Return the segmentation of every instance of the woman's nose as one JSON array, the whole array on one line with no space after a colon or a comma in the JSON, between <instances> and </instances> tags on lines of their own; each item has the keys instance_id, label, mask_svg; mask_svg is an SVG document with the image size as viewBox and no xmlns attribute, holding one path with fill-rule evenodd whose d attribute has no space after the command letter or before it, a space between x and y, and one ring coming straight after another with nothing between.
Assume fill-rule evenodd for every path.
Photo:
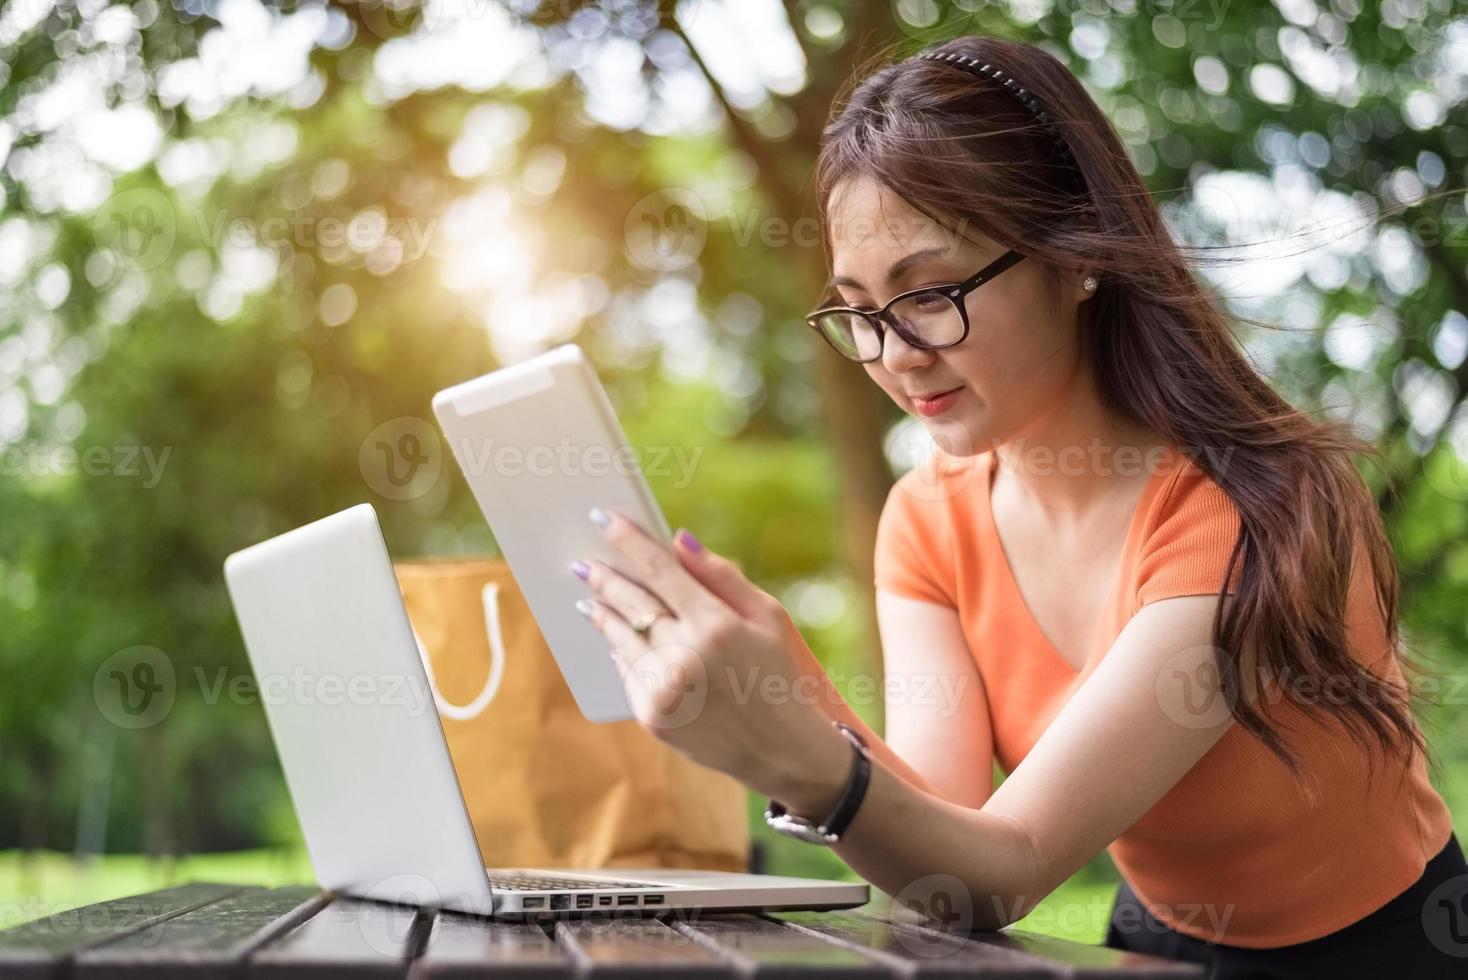
<instances>
[{"instance_id":1,"label":"woman's nose","mask_svg":"<svg viewBox=\"0 0 1468 980\"><path fill-rule=\"evenodd\" d=\"M913 347L888 325L883 341L882 362L887 371L896 375L931 363L935 356L933 352Z\"/></svg>"}]
</instances>

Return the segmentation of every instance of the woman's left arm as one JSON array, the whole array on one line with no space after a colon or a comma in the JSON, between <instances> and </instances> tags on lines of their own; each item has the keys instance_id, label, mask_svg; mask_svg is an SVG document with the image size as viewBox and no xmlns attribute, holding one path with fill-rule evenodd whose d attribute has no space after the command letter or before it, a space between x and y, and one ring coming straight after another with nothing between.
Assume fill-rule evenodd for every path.
<instances>
[{"instance_id":1,"label":"woman's left arm","mask_svg":"<svg viewBox=\"0 0 1468 980\"><path fill-rule=\"evenodd\" d=\"M975 927L998 928L1017 920L1146 813L1215 744L1232 723L1214 667L1211 631L1217 596L1187 596L1156 601L1142 608L1126 625L1104 658L1056 715L1028 755L979 811L961 809L910 788L875 768L866 801L836 850L856 872L892 895L900 892L932 908L945 887L950 907L955 899L969 903Z\"/></svg>"},{"instance_id":2,"label":"woman's left arm","mask_svg":"<svg viewBox=\"0 0 1468 980\"><path fill-rule=\"evenodd\" d=\"M866 798L835 850L861 877L888 893L925 908L950 908L949 920L960 927L999 928L1018 919L1149 810L1225 733L1232 722L1214 667L1212 631L1218 596L1185 596L1151 602L1133 616L1094 671L1063 706L1024 761L977 811L948 802L909 783L884 765L874 765ZM725 561L679 540L672 551L615 515L605 532L628 561L635 580L600 565L590 581L597 597L592 618L613 647L638 718L658 736L702 764L721 769L804 817L820 820L834 808L851 767L851 748L815 706L777 693L795 677L788 617L773 598L742 579L722 575L711 589L705 569ZM660 618L645 638L627 624L651 605L666 605L676 616ZM696 700L696 710L667 711L668 698Z\"/></svg>"}]
</instances>

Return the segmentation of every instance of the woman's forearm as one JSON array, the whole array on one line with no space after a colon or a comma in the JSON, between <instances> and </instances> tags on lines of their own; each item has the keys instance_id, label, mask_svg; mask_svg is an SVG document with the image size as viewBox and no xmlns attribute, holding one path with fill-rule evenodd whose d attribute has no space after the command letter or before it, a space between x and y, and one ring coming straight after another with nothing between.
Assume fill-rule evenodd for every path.
<instances>
[{"instance_id":1,"label":"woman's forearm","mask_svg":"<svg viewBox=\"0 0 1468 980\"><path fill-rule=\"evenodd\" d=\"M827 718L847 724L867 742L873 759L884 765L910 784L934 796L939 795L928 780L899 756L860 718L845 700L813 653L803 640L794 645L796 665L801 684L807 689L814 687L819 693L818 704ZM846 770L842 769L843 779Z\"/></svg>"},{"instance_id":2,"label":"woman's forearm","mask_svg":"<svg viewBox=\"0 0 1468 980\"><path fill-rule=\"evenodd\" d=\"M1040 860L1023 827L1004 817L951 803L910 783L874 758L869 787L854 820L833 850L864 879L905 903L959 928L997 929L1019 919L1037 904L1048 889ZM779 775L780 784L772 786L793 813L819 820L833 809L850 771L851 748L833 728L834 742L823 739L783 767L801 775Z\"/></svg>"},{"instance_id":3,"label":"woman's forearm","mask_svg":"<svg viewBox=\"0 0 1468 980\"><path fill-rule=\"evenodd\" d=\"M866 742L874 764L871 782L856 819L833 850L858 874L888 894L927 909L968 909L964 924L993 930L1018 919L1043 898L1039 861L1027 836L1013 821L944 800L925 777L905 761L855 714L806 644L796 644L796 667L805 684L819 684L821 709L828 718L850 725ZM772 766L770 794L799 816L818 821L831 813L850 773L852 749L832 728L829 737L813 741Z\"/></svg>"}]
</instances>

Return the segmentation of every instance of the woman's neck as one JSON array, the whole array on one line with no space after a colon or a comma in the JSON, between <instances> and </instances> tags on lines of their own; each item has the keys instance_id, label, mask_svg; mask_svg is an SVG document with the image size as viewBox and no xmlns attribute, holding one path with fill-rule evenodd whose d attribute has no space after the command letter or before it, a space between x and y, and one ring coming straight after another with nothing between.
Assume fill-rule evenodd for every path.
<instances>
[{"instance_id":1,"label":"woman's neck","mask_svg":"<svg viewBox=\"0 0 1468 980\"><path fill-rule=\"evenodd\" d=\"M1104 406L1090 371L1081 371L1061 401L995 448L996 465L1008 478L1012 478L1045 513L1061 521L1085 514L1101 497L1144 483L1154 470L1168 442L1147 426L1126 419Z\"/></svg>"}]
</instances>

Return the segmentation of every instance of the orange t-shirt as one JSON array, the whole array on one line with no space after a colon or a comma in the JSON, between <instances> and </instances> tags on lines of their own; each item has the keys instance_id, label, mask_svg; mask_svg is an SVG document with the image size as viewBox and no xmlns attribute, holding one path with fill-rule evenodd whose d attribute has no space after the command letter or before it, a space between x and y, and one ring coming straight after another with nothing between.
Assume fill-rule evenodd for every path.
<instances>
[{"instance_id":1,"label":"orange t-shirt","mask_svg":"<svg viewBox=\"0 0 1468 980\"><path fill-rule=\"evenodd\" d=\"M1378 759L1374 779L1368 783L1365 755L1335 722L1331 728L1307 719L1294 705L1279 698L1267 701L1266 716L1291 726L1283 731L1315 792L1309 794L1278 758L1236 724L1172 788L1107 850L1148 911L1177 932L1230 945L1263 948L1299 943L1332 933L1380 907L1415 881L1452 832L1450 812L1430 781L1422 754L1396 769ZM1148 603L1173 596L1218 594L1239 529L1238 511L1220 487L1187 458L1173 452L1158 465L1142 491L1128 530L1116 582L1079 672L1059 655L1030 615L997 536L990 504L994 454L962 458L940 455L900 478L889 495L879 523L875 560L878 589L955 608L984 686L997 761L1005 772L1014 772L1066 700L1095 667L1131 616ZM1389 678L1401 682L1362 561L1348 600L1348 644Z\"/></svg>"}]
</instances>

